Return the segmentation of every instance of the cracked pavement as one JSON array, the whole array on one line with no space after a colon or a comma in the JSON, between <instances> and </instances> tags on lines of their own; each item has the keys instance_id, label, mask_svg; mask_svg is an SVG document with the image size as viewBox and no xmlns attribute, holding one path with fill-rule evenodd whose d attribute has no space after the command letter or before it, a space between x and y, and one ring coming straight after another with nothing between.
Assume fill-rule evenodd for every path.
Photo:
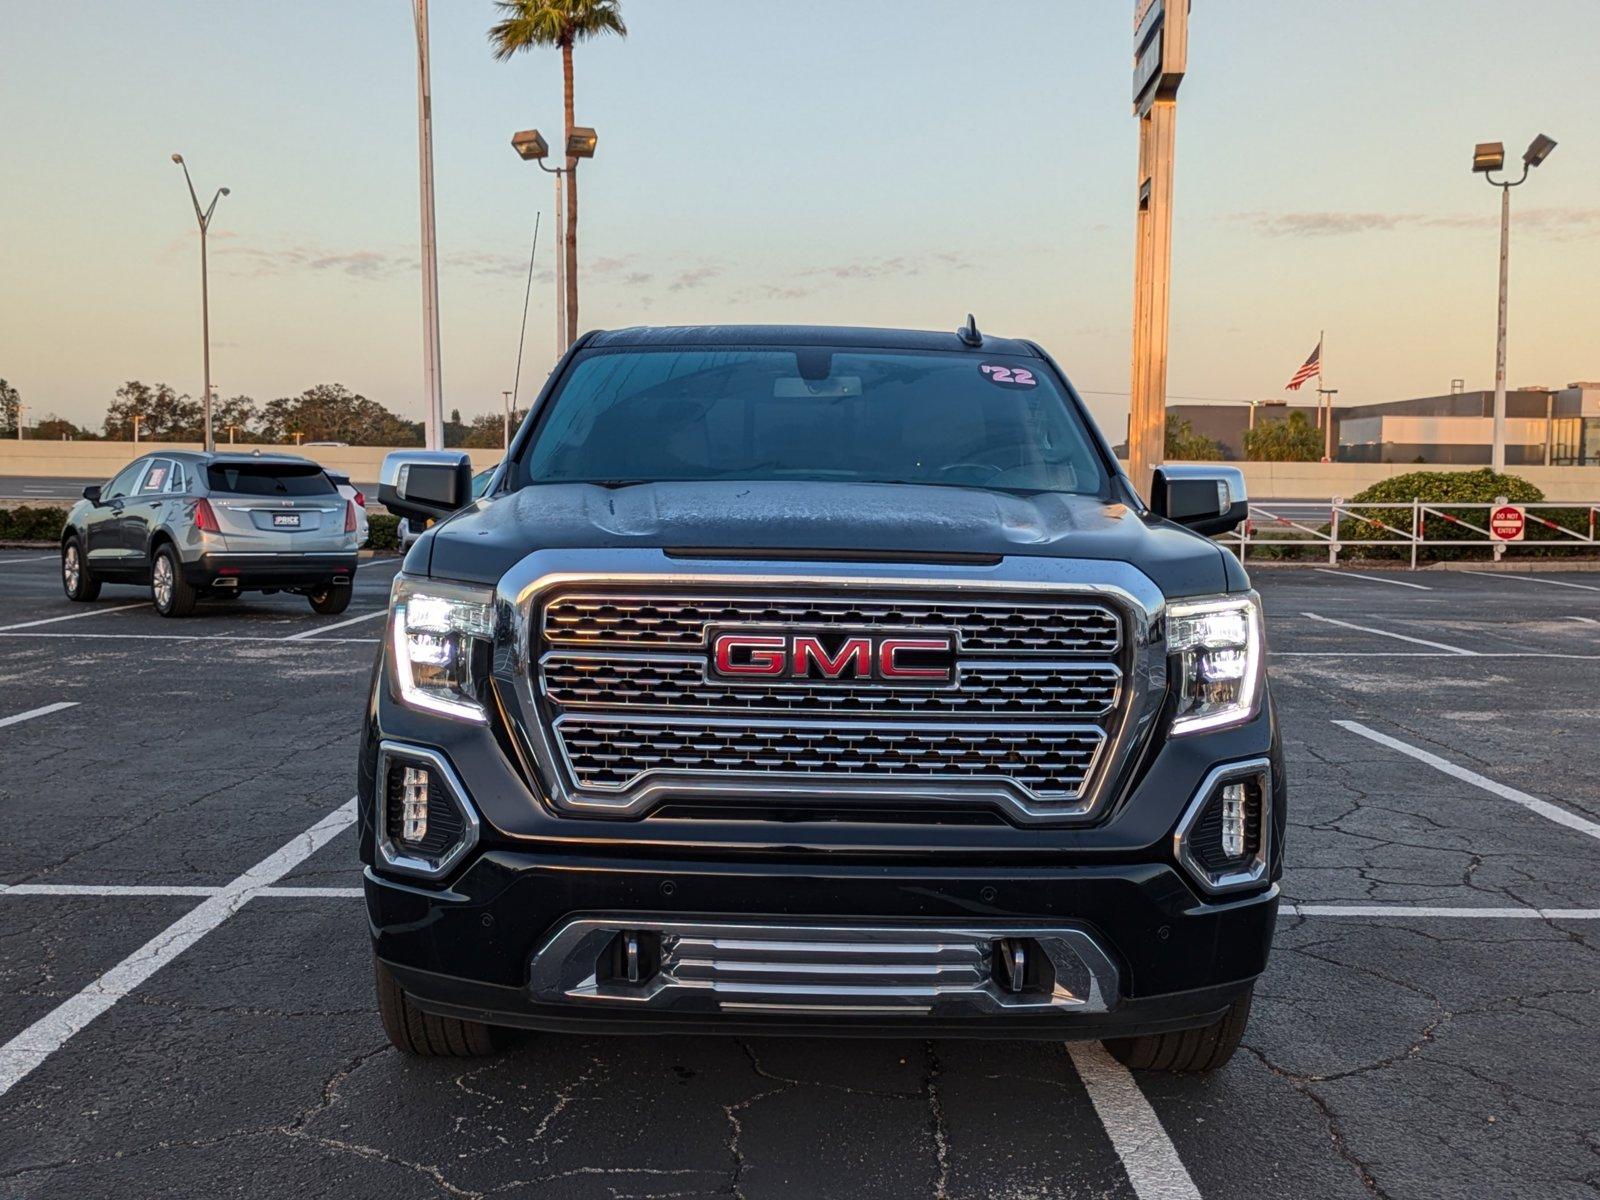
<instances>
[{"instance_id":1,"label":"cracked pavement","mask_svg":"<svg viewBox=\"0 0 1600 1200\"><path fill-rule=\"evenodd\" d=\"M361 1197L1131 1197L1138 1195L1062 1045L1007 1042L532 1036L494 1060L409 1061L387 1047L375 1015L361 901L258 895L77 1034L0 1100L0 1197L326 1196ZM1140 1075L1139 1082L1202 1197L1573 1197L1600 1196L1600 1085L1593 1070L1600 1017L1600 921L1283 916L1241 1054L1210 1079ZM1322 904L1600 907L1600 843L1336 727L1353 719L1593 819L1600 818L1600 660L1401 655L1420 647L1301 618L1304 611L1486 652L1600 655L1600 629L1569 618L1600 615L1600 594L1438 572L1412 576L1428 593L1297 570L1260 570L1255 582L1264 597L1292 791L1285 898ZM37 628L64 633L194 634L207 641L0 637L7 714L68 699L80 707L0 731L0 883L225 885L348 799L372 642L229 642L214 637L279 637L317 624L300 598L278 596L207 606L189 623L132 610ZM202 902L198 898L0 895L0 1028L8 1039ZM0 599L14 622L64 614L50 563L0 577ZM359 879L349 830L288 872L282 884L350 887ZM389 571L360 576L353 613L382 604ZM137 598L131 589L107 588L105 606ZM378 621L340 632L376 638Z\"/></svg>"}]
</instances>

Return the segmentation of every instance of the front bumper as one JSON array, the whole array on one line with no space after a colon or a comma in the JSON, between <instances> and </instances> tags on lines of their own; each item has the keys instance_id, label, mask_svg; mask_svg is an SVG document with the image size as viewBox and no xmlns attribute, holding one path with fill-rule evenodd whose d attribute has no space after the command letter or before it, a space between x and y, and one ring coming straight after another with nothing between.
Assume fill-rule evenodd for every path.
<instances>
[{"instance_id":1,"label":"front bumper","mask_svg":"<svg viewBox=\"0 0 1600 1200\"><path fill-rule=\"evenodd\" d=\"M195 587L236 586L244 591L265 588L315 587L353 578L358 560L357 552L339 552L318 553L295 552L230 554L226 553L208 553L184 564L182 570L186 582Z\"/></svg>"}]
</instances>

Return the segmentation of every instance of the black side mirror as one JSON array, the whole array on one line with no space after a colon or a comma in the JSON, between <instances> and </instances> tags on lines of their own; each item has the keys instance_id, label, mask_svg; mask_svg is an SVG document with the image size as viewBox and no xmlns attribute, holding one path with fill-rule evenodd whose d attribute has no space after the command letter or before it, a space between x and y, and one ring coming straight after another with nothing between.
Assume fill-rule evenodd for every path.
<instances>
[{"instance_id":1,"label":"black side mirror","mask_svg":"<svg viewBox=\"0 0 1600 1200\"><path fill-rule=\"evenodd\" d=\"M1204 535L1213 536L1232 531L1249 516L1247 490L1242 472L1236 467L1205 464L1184 464L1159 466L1153 473L1151 508L1156 514Z\"/></svg>"},{"instance_id":2,"label":"black side mirror","mask_svg":"<svg viewBox=\"0 0 1600 1200\"><path fill-rule=\"evenodd\" d=\"M92 503L97 505L99 504L102 491L101 485L89 485L83 488L83 497Z\"/></svg>"},{"instance_id":3,"label":"black side mirror","mask_svg":"<svg viewBox=\"0 0 1600 1200\"><path fill-rule=\"evenodd\" d=\"M392 513L419 522L443 519L471 502L472 465L469 455L455 451L402 450L387 454L381 469L378 494L379 502Z\"/></svg>"}]
</instances>

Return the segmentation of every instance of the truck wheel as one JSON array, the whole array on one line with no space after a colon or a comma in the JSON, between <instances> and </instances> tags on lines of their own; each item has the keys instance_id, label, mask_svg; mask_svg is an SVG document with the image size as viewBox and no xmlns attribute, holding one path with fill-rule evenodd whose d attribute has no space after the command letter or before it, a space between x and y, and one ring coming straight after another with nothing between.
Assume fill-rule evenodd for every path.
<instances>
[{"instance_id":1,"label":"truck wheel","mask_svg":"<svg viewBox=\"0 0 1600 1200\"><path fill-rule=\"evenodd\" d=\"M162 617L181 617L190 615L196 606L197 592L183 577L178 557L172 546L163 544L156 553L151 567L151 589L156 610Z\"/></svg>"},{"instance_id":2,"label":"truck wheel","mask_svg":"<svg viewBox=\"0 0 1600 1200\"><path fill-rule=\"evenodd\" d=\"M1248 1021L1254 989L1240 996L1215 1023L1196 1029L1108 1040L1104 1043L1112 1055L1131 1069L1163 1071L1175 1073L1206 1073L1221 1067L1227 1063L1239 1045Z\"/></svg>"},{"instance_id":3,"label":"truck wheel","mask_svg":"<svg viewBox=\"0 0 1600 1200\"><path fill-rule=\"evenodd\" d=\"M101 583L90 576L77 536L71 536L62 545L62 580L65 593L69 601L88 602L97 599L101 589Z\"/></svg>"},{"instance_id":4,"label":"truck wheel","mask_svg":"<svg viewBox=\"0 0 1600 1200\"><path fill-rule=\"evenodd\" d=\"M507 1031L484 1023L430 1014L415 1006L385 966L375 958L374 963L379 1014L387 1037L393 1046L404 1053L422 1057L477 1057L492 1054L503 1048L507 1041Z\"/></svg>"},{"instance_id":5,"label":"truck wheel","mask_svg":"<svg viewBox=\"0 0 1600 1200\"><path fill-rule=\"evenodd\" d=\"M343 612L348 608L353 592L353 585L349 583L324 585L307 593L310 604L315 612L325 615L335 615Z\"/></svg>"}]
</instances>

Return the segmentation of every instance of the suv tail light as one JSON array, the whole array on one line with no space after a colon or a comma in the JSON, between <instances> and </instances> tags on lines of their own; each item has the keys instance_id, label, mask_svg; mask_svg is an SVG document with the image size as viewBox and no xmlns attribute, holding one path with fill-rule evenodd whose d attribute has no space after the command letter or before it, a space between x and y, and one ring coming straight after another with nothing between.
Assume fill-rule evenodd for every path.
<instances>
[{"instance_id":1,"label":"suv tail light","mask_svg":"<svg viewBox=\"0 0 1600 1200\"><path fill-rule=\"evenodd\" d=\"M357 526L356 505L354 501L347 501L344 528L344 532L356 532Z\"/></svg>"},{"instance_id":2,"label":"suv tail light","mask_svg":"<svg viewBox=\"0 0 1600 1200\"><path fill-rule=\"evenodd\" d=\"M200 531L214 533L221 533L220 526L208 499L201 497L196 502L194 513L196 526Z\"/></svg>"},{"instance_id":3,"label":"suv tail light","mask_svg":"<svg viewBox=\"0 0 1600 1200\"><path fill-rule=\"evenodd\" d=\"M356 505L363 508L365 507L365 499L364 494L359 490L355 490L353 499Z\"/></svg>"}]
</instances>

